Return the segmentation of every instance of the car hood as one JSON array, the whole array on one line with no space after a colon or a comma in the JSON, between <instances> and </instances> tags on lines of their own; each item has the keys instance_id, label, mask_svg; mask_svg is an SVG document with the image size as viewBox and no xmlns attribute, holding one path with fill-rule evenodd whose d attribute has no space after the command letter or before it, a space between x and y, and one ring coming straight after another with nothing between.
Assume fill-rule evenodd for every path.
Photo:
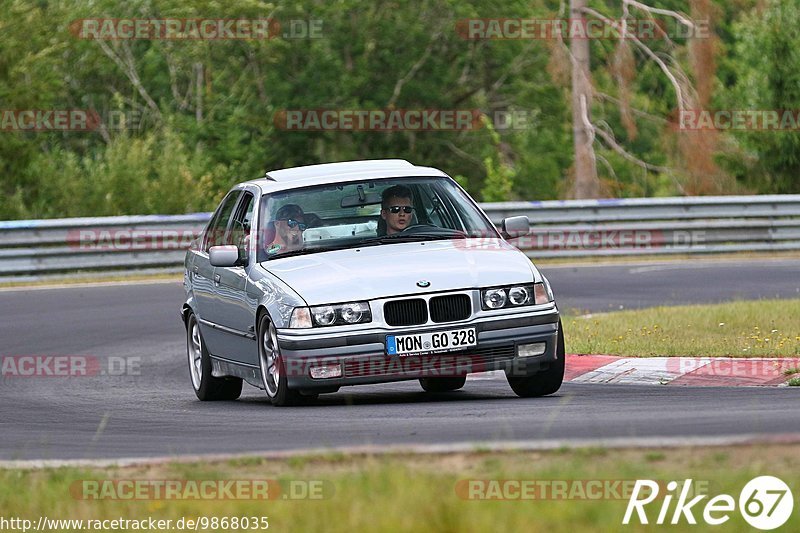
<instances>
[{"instance_id":1,"label":"car hood","mask_svg":"<svg viewBox=\"0 0 800 533\"><path fill-rule=\"evenodd\" d=\"M501 239L461 239L457 240L402 243L341 250L271 260L260 264L262 267L288 284L310 305L367 300L394 296L541 281L541 277L525 254ZM418 282L429 281L429 286L419 287Z\"/></svg>"}]
</instances>

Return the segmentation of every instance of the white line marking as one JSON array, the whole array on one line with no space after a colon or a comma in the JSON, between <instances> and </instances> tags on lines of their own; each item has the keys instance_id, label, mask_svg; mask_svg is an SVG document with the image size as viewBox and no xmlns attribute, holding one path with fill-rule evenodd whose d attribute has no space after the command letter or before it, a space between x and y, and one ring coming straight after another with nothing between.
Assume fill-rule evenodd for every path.
<instances>
[{"instance_id":1,"label":"white line marking","mask_svg":"<svg viewBox=\"0 0 800 533\"><path fill-rule=\"evenodd\" d=\"M7 287L0 287L0 292L9 292L22 291L26 292L40 290L54 290L78 288L90 288L116 286L139 285L174 284L183 284L183 279L174 279L152 280L109 281L105 282L69 283L62 284L44 285Z\"/></svg>"},{"instance_id":2,"label":"white line marking","mask_svg":"<svg viewBox=\"0 0 800 533\"><path fill-rule=\"evenodd\" d=\"M683 448L697 446L715 446L765 444L800 444L800 432L773 435L751 434L700 437L671 435L633 438L629 437L616 437L604 439L554 439L511 441L471 441L447 444L415 445L372 445L301 449L288 451L274 451L231 454L180 455L172 456L120 458L114 459L32 460L14 460L0 461L0 468L35 469L69 467L90 467L103 468L113 466L120 467L177 463L201 463L227 461L246 458L285 459L302 456L326 455L335 452L351 455L430 454L470 453L487 451L542 451L592 447L619 449L652 448Z\"/></svg>"}]
</instances>

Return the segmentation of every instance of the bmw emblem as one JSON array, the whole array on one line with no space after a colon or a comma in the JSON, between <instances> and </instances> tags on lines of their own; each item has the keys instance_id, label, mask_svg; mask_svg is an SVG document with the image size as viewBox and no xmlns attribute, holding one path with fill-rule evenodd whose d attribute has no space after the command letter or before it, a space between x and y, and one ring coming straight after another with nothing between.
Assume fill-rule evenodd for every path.
<instances>
[{"instance_id":1,"label":"bmw emblem","mask_svg":"<svg viewBox=\"0 0 800 533\"><path fill-rule=\"evenodd\" d=\"M430 282L426 280L421 280L416 283L417 286L422 288L426 288L430 286Z\"/></svg>"}]
</instances>

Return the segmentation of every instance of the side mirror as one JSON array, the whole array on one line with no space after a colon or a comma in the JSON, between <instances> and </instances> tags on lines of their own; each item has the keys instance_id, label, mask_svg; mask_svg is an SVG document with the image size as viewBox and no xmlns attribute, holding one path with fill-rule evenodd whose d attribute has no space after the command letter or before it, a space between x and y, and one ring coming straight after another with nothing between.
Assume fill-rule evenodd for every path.
<instances>
[{"instance_id":1,"label":"side mirror","mask_svg":"<svg viewBox=\"0 0 800 533\"><path fill-rule=\"evenodd\" d=\"M222 246L214 246L209 249L209 261L212 266L221 267L231 267L236 266L239 262L239 247L232 245L224 245Z\"/></svg>"},{"instance_id":2,"label":"side mirror","mask_svg":"<svg viewBox=\"0 0 800 533\"><path fill-rule=\"evenodd\" d=\"M514 238L524 236L530 234L530 222L527 216L516 216L503 219L501 227L501 230L505 238Z\"/></svg>"}]
</instances>

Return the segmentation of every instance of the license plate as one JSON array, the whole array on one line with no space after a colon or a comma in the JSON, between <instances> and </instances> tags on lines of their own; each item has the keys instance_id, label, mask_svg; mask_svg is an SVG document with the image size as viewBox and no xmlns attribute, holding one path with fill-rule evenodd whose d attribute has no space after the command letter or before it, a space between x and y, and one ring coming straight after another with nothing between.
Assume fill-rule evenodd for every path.
<instances>
[{"instance_id":1,"label":"license plate","mask_svg":"<svg viewBox=\"0 0 800 533\"><path fill-rule=\"evenodd\" d=\"M386 350L388 355L419 355L454 351L477 345L477 337L475 328L464 329L405 335L387 335L386 340Z\"/></svg>"}]
</instances>

